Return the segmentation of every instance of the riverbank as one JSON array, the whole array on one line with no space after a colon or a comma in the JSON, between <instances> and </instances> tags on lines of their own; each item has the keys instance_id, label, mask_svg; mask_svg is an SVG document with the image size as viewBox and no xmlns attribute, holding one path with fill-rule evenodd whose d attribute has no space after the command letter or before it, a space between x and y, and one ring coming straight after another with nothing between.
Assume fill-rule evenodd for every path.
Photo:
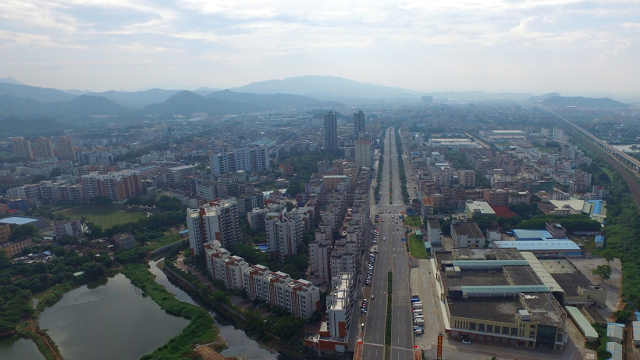
<instances>
[{"instance_id":1,"label":"riverbank","mask_svg":"<svg viewBox=\"0 0 640 360\"><path fill-rule=\"evenodd\" d=\"M40 353L43 355L46 360L64 360L55 342L50 338L48 334L41 330L39 325L38 318L41 312L48 307L53 305L62 298L64 294L72 289L73 285L67 282L56 286L48 290L48 294L38 301L31 318L24 321L19 324L16 329L16 334L24 338L33 340Z\"/></svg>"},{"instance_id":2,"label":"riverbank","mask_svg":"<svg viewBox=\"0 0 640 360\"><path fill-rule=\"evenodd\" d=\"M196 346L206 344L216 343L219 332L214 323L214 320L207 311L197 306L185 303L178 300L163 287L156 282L152 273L147 269L146 265L140 264L130 264L125 267L123 274L132 281L132 283L146 293L167 313L171 315L181 317L190 320L189 325L178 335L171 339L165 344L157 349L152 353L142 357L143 360L160 359L165 359L176 355L191 356L196 355L193 350Z\"/></svg>"},{"instance_id":3,"label":"riverbank","mask_svg":"<svg viewBox=\"0 0 640 360\"><path fill-rule=\"evenodd\" d=\"M195 284L191 282L179 274L177 269L170 266L161 266L157 267L169 278L176 282L182 290L192 295L197 297L209 305L221 314L233 321L234 325L246 333L250 334L260 342L260 346L272 352L277 352L295 358L314 359L304 346L296 346L296 344L285 344L274 334L268 332L265 328L265 321L268 321L259 314L241 309L234 306L223 300L221 294L227 294L219 290L214 293L207 287L199 283Z\"/></svg>"}]
</instances>

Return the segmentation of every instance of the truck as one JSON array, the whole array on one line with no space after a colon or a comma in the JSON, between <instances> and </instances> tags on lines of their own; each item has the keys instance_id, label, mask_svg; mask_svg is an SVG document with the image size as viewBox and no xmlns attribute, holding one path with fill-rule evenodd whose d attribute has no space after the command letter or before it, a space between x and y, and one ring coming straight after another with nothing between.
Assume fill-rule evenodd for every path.
<instances>
[{"instance_id":1,"label":"truck","mask_svg":"<svg viewBox=\"0 0 640 360\"><path fill-rule=\"evenodd\" d=\"M423 304L422 303L418 301L419 302L414 302L412 305L413 309L420 308L424 307L423 306Z\"/></svg>"},{"instance_id":2,"label":"truck","mask_svg":"<svg viewBox=\"0 0 640 360\"><path fill-rule=\"evenodd\" d=\"M425 324L424 319L425 318L417 318L419 319L414 319L414 325L423 325Z\"/></svg>"},{"instance_id":3,"label":"truck","mask_svg":"<svg viewBox=\"0 0 640 360\"><path fill-rule=\"evenodd\" d=\"M417 328L419 329L414 329L414 334L417 335L423 335L424 333L424 329L422 328Z\"/></svg>"}]
</instances>

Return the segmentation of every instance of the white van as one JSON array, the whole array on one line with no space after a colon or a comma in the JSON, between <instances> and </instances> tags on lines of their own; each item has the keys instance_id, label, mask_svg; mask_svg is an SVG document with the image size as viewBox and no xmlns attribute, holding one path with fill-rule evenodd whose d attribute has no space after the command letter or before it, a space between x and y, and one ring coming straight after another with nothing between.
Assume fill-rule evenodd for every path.
<instances>
[{"instance_id":1,"label":"white van","mask_svg":"<svg viewBox=\"0 0 640 360\"><path fill-rule=\"evenodd\" d=\"M423 306L424 305L420 302L416 302L412 304L413 308L413 309L422 308Z\"/></svg>"}]
</instances>

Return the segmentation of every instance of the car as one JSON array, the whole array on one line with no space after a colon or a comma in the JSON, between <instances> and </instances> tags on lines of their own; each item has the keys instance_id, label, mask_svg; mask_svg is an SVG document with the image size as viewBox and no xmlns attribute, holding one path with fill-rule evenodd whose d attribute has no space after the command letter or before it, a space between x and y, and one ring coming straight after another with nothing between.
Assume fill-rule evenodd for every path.
<instances>
[{"instance_id":1,"label":"car","mask_svg":"<svg viewBox=\"0 0 640 360\"><path fill-rule=\"evenodd\" d=\"M469 340L462 340L462 343L465 344L471 344L471 341Z\"/></svg>"},{"instance_id":2,"label":"car","mask_svg":"<svg viewBox=\"0 0 640 360\"><path fill-rule=\"evenodd\" d=\"M374 300L374 296L373 293L371 296L371 300Z\"/></svg>"}]
</instances>

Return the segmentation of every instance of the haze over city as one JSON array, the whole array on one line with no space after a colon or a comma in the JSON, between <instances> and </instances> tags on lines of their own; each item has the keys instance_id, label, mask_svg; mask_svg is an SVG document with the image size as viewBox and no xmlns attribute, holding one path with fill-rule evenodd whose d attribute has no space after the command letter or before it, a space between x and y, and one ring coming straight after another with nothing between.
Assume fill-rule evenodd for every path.
<instances>
[{"instance_id":1,"label":"haze over city","mask_svg":"<svg viewBox=\"0 0 640 360\"><path fill-rule=\"evenodd\" d=\"M307 75L338 76L362 82L422 91L473 91L542 93L557 91L564 95L617 96L637 95L640 24L640 4L632 1L407 1L393 4L381 1L321 1L303 2L259 1L224 2L190 1L171 3L156 1L41 1L0 2L0 77L11 77L32 86L101 91L122 89L130 91L156 87L168 89L192 89L200 87L233 88L257 81Z\"/></svg>"}]
</instances>

